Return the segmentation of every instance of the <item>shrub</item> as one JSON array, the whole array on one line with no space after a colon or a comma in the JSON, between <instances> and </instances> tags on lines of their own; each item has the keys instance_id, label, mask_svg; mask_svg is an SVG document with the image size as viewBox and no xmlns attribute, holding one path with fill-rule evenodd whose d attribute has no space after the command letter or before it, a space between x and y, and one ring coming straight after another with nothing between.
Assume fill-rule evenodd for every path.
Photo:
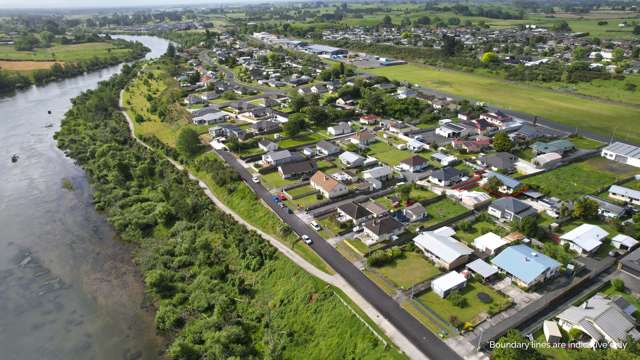
<instances>
[{"instance_id":1,"label":"shrub","mask_svg":"<svg viewBox=\"0 0 640 360\"><path fill-rule=\"evenodd\" d=\"M614 289L617 291L623 292L625 289L625 285L623 280L622 279L616 278L611 281L611 283Z\"/></svg>"},{"instance_id":2,"label":"shrub","mask_svg":"<svg viewBox=\"0 0 640 360\"><path fill-rule=\"evenodd\" d=\"M459 292L455 291L451 293L450 293L447 298L454 306L462 308L469 306L467 301Z\"/></svg>"}]
</instances>

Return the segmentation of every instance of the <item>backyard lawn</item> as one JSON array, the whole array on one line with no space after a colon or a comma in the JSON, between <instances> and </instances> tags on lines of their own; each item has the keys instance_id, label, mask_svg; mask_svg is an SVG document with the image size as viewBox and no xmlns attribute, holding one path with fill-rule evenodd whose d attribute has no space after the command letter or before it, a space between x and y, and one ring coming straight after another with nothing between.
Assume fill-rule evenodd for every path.
<instances>
[{"instance_id":1,"label":"backyard lawn","mask_svg":"<svg viewBox=\"0 0 640 360\"><path fill-rule=\"evenodd\" d=\"M433 291L429 291L417 297L417 300L433 310L443 318L449 320L453 317L457 317L458 320L464 323L469 322L475 325L480 319L479 315L483 313L488 313L491 309L496 313L505 309L510 305L511 299L499 293L495 290L488 286L475 281L470 281L464 289L460 290L459 293L467 302L467 306L463 307L458 307L454 305L447 299L443 299ZM491 303L483 303L477 296L481 293L485 293L491 297Z\"/></svg>"},{"instance_id":2,"label":"backyard lawn","mask_svg":"<svg viewBox=\"0 0 640 360\"><path fill-rule=\"evenodd\" d=\"M411 82L454 95L466 97L474 100L483 101L512 110L540 116L571 126L605 135L611 135L612 129L617 128L616 135L633 142L640 142L640 128L636 123L636 119L640 118L640 108L629 105L604 101L596 98L588 98L549 89L529 84L506 81L499 78L485 75L452 70L445 70L422 65L409 64L397 66L378 68L366 71L376 75L386 76L391 79Z\"/></svg>"},{"instance_id":3,"label":"backyard lawn","mask_svg":"<svg viewBox=\"0 0 640 360\"><path fill-rule=\"evenodd\" d=\"M314 188L309 185L304 185L288 190L287 189L287 193L295 197L310 193L311 192L318 192Z\"/></svg>"},{"instance_id":4,"label":"backyard lawn","mask_svg":"<svg viewBox=\"0 0 640 360\"><path fill-rule=\"evenodd\" d=\"M279 141L278 144L281 149L285 149L313 143L317 142L326 138L327 137L318 132L305 132L291 138L287 138Z\"/></svg>"},{"instance_id":5,"label":"backyard lawn","mask_svg":"<svg viewBox=\"0 0 640 360\"><path fill-rule=\"evenodd\" d=\"M524 180L524 183L536 186L546 193L564 200L573 200L588 194L596 193L612 184L616 181L631 176L637 172L636 168L615 162L600 157L596 157L587 160L570 164Z\"/></svg>"},{"instance_id":6,"label":"backyard lawn","mask_svg":"<svg viewBox=\"0 0 640 360\"><path fill-rule=\"evenodd\" d=\"M399 150L392 146L388 144L381 141L378 141L368 146L370 150L369 156L370 155L374 157L390 166L395 166L403 160L412 156L414 154L408 151Z\"/></svg>"},{"instance_id":7,"label":"backyard lawn","mask_svg":"<svg viewBox=\"0 0 640 360\"><path fill-rule=\"evenodd\" d=\"M340 225L336 219L336 213L334 212L329 215L319 219L317 221L322 228L320 232L321 235L326 238L336 237L341 231Z\"/></svg>"},{"instance_id":8,"label":"backyard lawn","mask_svg":"<svg viewBox=\"0 0 640 360\"><path fill-rule=\"evenodd\" d=\"M374 269L383 275L398 287L403 289L407 289L414 285L437 276L441 272L433 264L428 261L420 254L413 252L405 252L404 257L396 260L393 263Z\"/></svg>"},{"instance_id":9,"label":"backyard lawn","mask_svg":"<svg viewBox=\"0 0 640 360\"><path fill-rule=\"evenodd\" d=\"M479 221L473 222L470 229L466 230L458 230L455 236L460 240L468 244L472 244L474 239L489 232L492 232L498 235L503 236L507 235L508 230L497 224L493 221L489 220L481 220Z\"/></svg>"},{"instance_id":10,"label":"backyard lawn","mask_svg":"<svg viewBox=\"0 0 640 360\"><path fill-rule=\"evenodd\" d=\"M579 149L583 149L588 150L597 149L605 145L605 144L599 141L587 138L580 136L573 136L575 137L570 137L569 140Z\"/></svg>"}]
</instances>

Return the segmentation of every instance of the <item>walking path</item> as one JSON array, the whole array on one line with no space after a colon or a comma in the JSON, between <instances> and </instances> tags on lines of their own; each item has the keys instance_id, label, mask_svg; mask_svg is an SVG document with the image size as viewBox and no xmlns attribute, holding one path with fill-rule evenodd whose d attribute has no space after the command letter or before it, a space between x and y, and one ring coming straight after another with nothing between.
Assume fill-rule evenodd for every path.
<instances>
[{"instance_id":1,"label":"walking path","mask_svg":"<svg viewBox=\"0 0 640 360\"><path fill-rule=\"evenodd\" d=\"M399 331L384 317L378 311L338 274L330 275L318 269L288 247L273 237L248 223L216 197L206 184L190 172L188 172L189 178L197 182L212 202L222 211L232 216L235 220L244 225L249 229L257 232L284 255L296 264L315 277L340 289L371 319L402 352L412 359L429 359L419 350ZM124 109L123 95L124 91L123 89L120 94L119 105L122 113L126 118L130 131L132 137L140 144L153 152L153 148L138 138L135 134L133 121ZM174 167L181 171L185 170L184 166L172 159L167 157Z\"/></svg>"}]
</instances>

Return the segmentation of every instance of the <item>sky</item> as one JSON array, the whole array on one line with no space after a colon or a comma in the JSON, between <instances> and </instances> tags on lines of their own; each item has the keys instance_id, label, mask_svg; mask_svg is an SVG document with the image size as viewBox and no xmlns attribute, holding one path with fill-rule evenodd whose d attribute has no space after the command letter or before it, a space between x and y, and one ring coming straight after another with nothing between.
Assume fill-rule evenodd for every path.
<instances>
[{"instance_id":1,"label":"sky","mask_svg":"<svg viewBox=\"0 0 640 360\"><path fill-rule=\"evenodd\" d=\"M0 9L25 8L69 8L80 7L84 8L91 7L102 7L141 6L153 6L160 7L164 5L170 6L171 5L214 4L219 4L225 2L238 2L233 0L144 0L0 0Z\"/></svg>"}]
</instances>

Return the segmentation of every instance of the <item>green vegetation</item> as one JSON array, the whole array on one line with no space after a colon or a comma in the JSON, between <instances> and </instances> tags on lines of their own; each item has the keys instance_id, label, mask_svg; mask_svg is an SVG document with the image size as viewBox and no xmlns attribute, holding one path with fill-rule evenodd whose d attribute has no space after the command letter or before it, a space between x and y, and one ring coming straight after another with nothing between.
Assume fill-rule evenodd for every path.
<instances>
[{"instance_id":1,"label":"green vegetation","mask_svg":"<svg viewBox=\"0 0 640 360\"><path fill-rule=\"evenodd\" d=\"M473 325L477 324L484 316L497 313L509 307L511 303L511 299L499 293L490 287L475 281L470 281L466 287L458 292L459 295L464 301L463 307L457 306L447 299L443 299L433 291L429 291L417 297L418 301L424 304L433 310L442 317L450 322L455 326L456 322L460 324L469 323ZM482 302L477 295L481 293L487 294L492 300L488 303ZM454 317L458 320L451 321Z\"/></svg>"},{"instance_id":2,"label":"green vegetation","mask_svg":"<svg viewBox=\"0 0 640 360\"><path fill-rule=\"evenodd\" d=\"M452 94L480 101L484 101L504 108L540 116L571 126L611 136L612 128L617 128L616 135L630 141L640 142L640 129L635 125L635 121L640 115L638 108L622 104L611 103L595 99L586 98L530 85L511 82L493 77L458 71L438 69L432 67L410 64L401 66L385 67L369 70L368 72L397 80L407 81Z\"/></svg>"},{"instance_id":3,"label":"green vegetation","mask_svg":"<svg viewBox=\"0 0 640 360\"><path fill-rule=\"evenodd\" d=\"M564 200L573 200L588 194L594 194L600 192L618 180L631 176L636 172L635 168L615 162L609 161L600 157L596 157L588 160L574 163L525 179L525 183L537 187L543 192Z\"/></svg>"},{"instance_id":4,"label":"green vegetation","mask_svg":"<svg viewBox=\"0 0 640 360\"><path fill-rule=\"evenodd\" d=\"M498 235L503 236L507 235L508 230L495 223L487 215L474 221L464 221L457 224L456 228L457 230L456 237L460 240L468 244L472 244L474 239L489 232L492 232Z\"/></svg>"},{"instance_id":5,"label":"green vegetation","mask_svg":"<svg viewBox=\"0 0 640 360\"><path fill-rule=\"evenodd\" d=\"M56 137L59 145L85 169L95 190L93 194L97 208L103 210L123 239L141 247L141 251L137 252L149 292L157 303L156 324L159 330L172 339L167 352L170 358L185 359L235 357L239 358L294 357L340 359L356 357L375 358L403 358L395 349L386 349L336 296L333 289L297 268L260 237L214 207L197 185L171 166L161 155L147 150L132 139L123 117L118 110L119 91L135 76L136 68L125 66L122 74L75 99L73 108L68 112Z\"/></svg>"},{"instance_id":6,"label":"green vegetation","mask_svg":"<svg viewBox=\"0 0 640 360\"><path fill-rule=\"evenodd\" d=\"M440 272L435 266L424 258L421 254L408 251L404 251L402 257L397 258L392 262L376 269L380 273L400 288L407 289L412 286L437 276Z\"/></svg>"},{"instance_id":7,"label":"green vegetation","mask_svg":"<svg viewBox=\"0 0 640 360\"><path fill-rule=\"evenodd\" d=\"M413 224L419 225L425 227L431 226L458 215L462 214L468 210L461 205L454 201L447 198L441 200L426 206L425 207L427 215L427 219Z\"/></svg>"},{"instance_id":8,"label":"green vegetation","mask_svg":"<svg viewBox=\"0 0 640 360\"><path fill-rule=\"evenodd\" d=\"M411 152L397 149L390 145L381 141L377 141L370 145L369 144L370 155L376 158L380 161L385 163L391 166L394 166L413 155Z\"/></svg>"}]
</instances>

